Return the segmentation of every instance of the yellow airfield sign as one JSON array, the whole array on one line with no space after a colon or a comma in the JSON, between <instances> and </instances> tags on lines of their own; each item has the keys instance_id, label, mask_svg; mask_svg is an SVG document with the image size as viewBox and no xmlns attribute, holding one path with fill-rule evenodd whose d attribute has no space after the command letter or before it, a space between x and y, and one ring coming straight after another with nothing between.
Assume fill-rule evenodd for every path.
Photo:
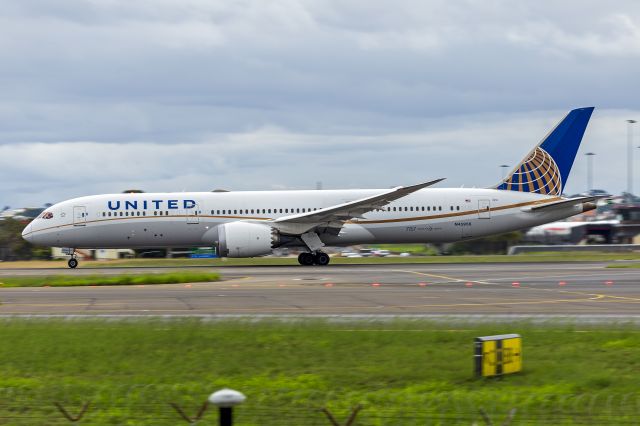
<instances>
[{"instance_id":1,"label":"yellow airfield sign","mask_svg":"<svg viewBox=\"0 0 640 426\"><path fill-rule=\"evenodd\" d=\"M506 335L485 336L475 338L475 352L474 357L475 373L477 376L488 377L514 373L522 371L522 339L520 335L516 334L504 334Z\"/></svg>"}]
</instances>

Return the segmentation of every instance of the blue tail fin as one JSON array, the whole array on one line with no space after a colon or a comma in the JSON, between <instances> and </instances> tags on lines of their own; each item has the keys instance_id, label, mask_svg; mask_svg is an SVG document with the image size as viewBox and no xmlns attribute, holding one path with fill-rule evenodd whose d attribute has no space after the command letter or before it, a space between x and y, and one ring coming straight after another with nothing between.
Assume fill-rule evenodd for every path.
<instances>
[{"instance_id":1,"label":"blue tail fin","mask_svg":"<svg viewBox=\"0 0 640 426\"><path fill-rule=\"evenodd\" d=\"M594 108L588 107L571 110L543 140L540 144L529 153L511 173L506 179L496 186L496 189L555 195L560 195L563 191L584 133Z\"/></svg>"}]
</instances>

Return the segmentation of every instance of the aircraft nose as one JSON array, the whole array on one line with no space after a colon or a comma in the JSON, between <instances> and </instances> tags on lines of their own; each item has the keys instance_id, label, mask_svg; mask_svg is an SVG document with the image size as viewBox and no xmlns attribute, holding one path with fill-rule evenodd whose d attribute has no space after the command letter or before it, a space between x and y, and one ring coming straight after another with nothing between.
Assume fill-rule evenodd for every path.
<instances>
[{"instance_id":1,"label":"aircraft nose","mask_svg":"<svg viewBox=\"0 0 640 426\"><path fill-rule=\"evenodd\" d=\"M22 233L22 238L29 242L33 239L33 234L31 233L32 225L30 222L23 230Z\"/></svg>"}]
</instances>

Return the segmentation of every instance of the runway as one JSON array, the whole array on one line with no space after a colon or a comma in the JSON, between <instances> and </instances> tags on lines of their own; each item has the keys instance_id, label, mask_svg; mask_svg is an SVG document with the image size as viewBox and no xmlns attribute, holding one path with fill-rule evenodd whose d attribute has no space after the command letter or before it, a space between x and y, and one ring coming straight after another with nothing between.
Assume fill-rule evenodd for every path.
<instances>
[{"instance_id":1,"label":"runway","mask_svg":"<svg viewBox=\"0 0 640 426\"><path fill-rule=\"evenodd\" d=\"M292 315L567 315L634 317L640 314L640 269L608 269L604 263L536 263L532 264L451 264L339 265L324 267L224 267L215 269L224 276L221 282L188 284L102 287L31 288L0 288L0 315L255 315L259 314ZM96 274L167 272L175 268L85 268L63 273ZM21 275L60 274L62 270L0 270L0 282L3 275Z\"/></svg>"},{"instance_id":2,"label":"runway","mask_svg":"<svg viewBox=\"0 0 640 426\"><path fill-rule=\"evenodd\" d=\"M604 263L537 263L532 264L456 264L340 265L325 267L274 266L270 267L224 267L215 269L222 273L223 281L210 283L100 287L32 288L0 288L0 315L105 315L218 315L223 314L246 315L262 314L323 315L496 315L544 315L549 314L634 316L640 312L640 269L608 269ZM0 282L5 275L47 275L60 273L97 274L166 272L175 268L86 268L73 271L53 269L0 270ZM193 268L206 271L212 268Z\"/></svg>"}]
</instances>

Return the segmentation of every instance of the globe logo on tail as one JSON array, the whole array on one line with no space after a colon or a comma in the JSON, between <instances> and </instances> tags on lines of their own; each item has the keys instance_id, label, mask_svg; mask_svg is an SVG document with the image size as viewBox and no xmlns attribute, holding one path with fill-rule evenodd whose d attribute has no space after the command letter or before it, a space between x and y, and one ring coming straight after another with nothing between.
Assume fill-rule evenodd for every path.
<instances>
[{"instance_id":1,"label":"globe logo on tail","mask_svg":"<svg viewBox=\"0 0 640 426\"><path fill-rule=\"evenodd\" d=\"M553 195L560 195L562 188L561 178L558 166L552 157L542 148L536 147L528 158L521 163L513 174L500 185L498 189Z\"/></svg>"}]
</instances>

